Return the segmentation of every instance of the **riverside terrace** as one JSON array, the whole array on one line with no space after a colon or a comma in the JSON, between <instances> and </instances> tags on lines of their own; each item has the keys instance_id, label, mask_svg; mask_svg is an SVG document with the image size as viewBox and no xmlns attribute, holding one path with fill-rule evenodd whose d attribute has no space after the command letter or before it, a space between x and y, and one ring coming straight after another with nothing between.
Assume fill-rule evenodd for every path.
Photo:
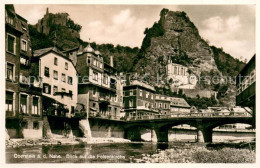
<instances>
[{"instance_id":1,"label":"riverside terrace","mask_svg":"<svg viewBox=\"0 0 260 168\"><path fill-rule=\"evenodd\" d=\"M168 130L174 126L183 124L187 124L193 127L197 128L197 142L212 142L212 130L216 127L226 124L231 124L240 123L249 124L253 126L255 118L247 113L243 112L236 112L232 113L228 112L218 113L211 113L195 113L167 115L144 116L142 117L132 117L124 119L114 118L109 118L105 116L97 116L91 113L89 115L90 126L93 127L93 125L98 125L98 127L104 126L108 128L108 135L111 135L111 128L120 128L124 133L124 138L129 139L133 141L141 141L141 129L151 129L151 140L154 142L168 142Z\"/></svg>"}]
</instances>

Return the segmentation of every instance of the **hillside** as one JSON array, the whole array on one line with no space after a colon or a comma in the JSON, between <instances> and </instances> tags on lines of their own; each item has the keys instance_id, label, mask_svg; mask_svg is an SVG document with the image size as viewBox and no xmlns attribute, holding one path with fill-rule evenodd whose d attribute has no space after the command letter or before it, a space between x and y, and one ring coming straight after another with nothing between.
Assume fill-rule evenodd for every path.
<instances>
[{"instance_id":1,"label":"hillside","mask_svg":"<svg viewBox=\"0 0 260 168\"><path fill-rule=\"evenodd\" d=\"M226 53L221 49L211 46L199 35L199 31L186 14L185 12L171 11L164 9L160 12L160 19L150 28L146 28L144 31L145 36L143 40L141 48L129 48L131 47L109 44L97 44L94 42L90 44L95 50L99 50L103 54L105 62L109 63L109 56L113 54L114 58L115 66L119 72L134 72L140 74L146 74L146 80L164 92L172 95L172 91L167 91L169 88L167 82L158 84L156 78L158 74L164 80L166 71L165 67L170 59L174 63L180 64L189 67L190 71L191 71L198 76L208 76L213 77L214 75L235 77L243 67L245 64ZM79 34L81 27L68 18L68 14L51 14L46 12L46 15L35 25L30 25L29 29L32 41L32 50L53 46L56 38L56 47L62 50L66 50L81 45L85 46L89 43L81 40ZM235 98L235 90L234 85L224 84L215 84L209 83L207 80L202 82L196 87L198 90L203 89L218 91L218 99L227 98L234 104Z\"/></svg>"}]
</instances>

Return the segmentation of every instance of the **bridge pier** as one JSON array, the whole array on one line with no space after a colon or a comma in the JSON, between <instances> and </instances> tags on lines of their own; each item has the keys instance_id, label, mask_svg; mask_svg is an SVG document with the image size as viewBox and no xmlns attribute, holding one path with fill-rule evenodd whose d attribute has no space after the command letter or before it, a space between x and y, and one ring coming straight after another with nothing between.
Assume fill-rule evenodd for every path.
<instances>
[{"instance_id":1,"label":"bridge pier","mask_svg":"<svg viewBox=\"0 0 260 168\"><path fill-rule=\"evenodd\" d=\"M166 128L162 128L160 129L156 129L157 141L158 142L168 142L168 129Z\"/></svg>"},{"instance_id":2,"label":"bridge pier","mask_svg":"<svg viewBox=\"0 0 260 168\"><path fill-rule=\"evenodd\" d=\"M130 129L132 130L129 129L125 130L124 137L126 139L128 139L132 141L142 141L141 137L141 133L139 128L134 128L136 129Z\"/></svg>"},{"instance_id":3,"label":"bridge pier","mask_svg":"<svg viewBox=\"0 0 260 168\"><path fill-rule=\"evenodd\" d=\"M153 142L157 142L157 140L158 142L156 133L155 129L151 129L151 141Z\"/></svg>"},{"instance_id":4,"label":"bridge pier","mask_svg":"<svg viewBox=\"0 0 260 168\"><path fill-rule=\"evenodd\" d=\"M209 143L207 142L212 142L212 132L213 132L211 128L206 128L202 126L201 126L197 128L197 142L205 142Z\"/></svg>"}]
</instances>

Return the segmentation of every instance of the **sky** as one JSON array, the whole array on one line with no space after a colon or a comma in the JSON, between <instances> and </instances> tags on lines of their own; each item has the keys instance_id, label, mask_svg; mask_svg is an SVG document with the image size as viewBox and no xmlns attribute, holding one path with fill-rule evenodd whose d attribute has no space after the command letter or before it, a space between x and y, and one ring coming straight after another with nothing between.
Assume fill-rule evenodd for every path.
<instances>
[{"instance_id":1,"label":"sky","mask_svg":"<svg viewBox=\"0 0 260 168\"><path fill-rule=\"evenodd\" d=\"M255 53L255 5L89 5L85 4L75 5L46 4L42 5L38 4L16 4L15 9L17 13L27 19L30 24L36 24L38 20L42 18L46 12L46 8L48 7L50 13L66 12L74 22L79 24L83 27L80 33L81 38L85 41L95 42L99 44L104 43L111 43L115 45L119 44L123 46L140 47L144 36L144 31L146 27L151 27L153 23L159 20L160 11L164 8L174 11L185 11L190 19L198 29L201 36L210 42L210 44L223 49L227 53L238 59L241 58L249 60Z\"/></svg>"}]
</instances>

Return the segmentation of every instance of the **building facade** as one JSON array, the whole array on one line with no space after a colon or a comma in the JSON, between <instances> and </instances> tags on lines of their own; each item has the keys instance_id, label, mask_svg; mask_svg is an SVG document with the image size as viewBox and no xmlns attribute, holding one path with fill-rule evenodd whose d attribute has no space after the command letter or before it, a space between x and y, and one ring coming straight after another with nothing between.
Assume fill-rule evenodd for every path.
<instances>
[{"instance_id":1,"label":"building facade","mask_svg":"<svg viewBox=\"0 0 260 168\"><path fill-rule=\"evenodd\" d=\"M116 70L113 66L113 57L109 57L111 58L110 64L106 64L103 59L102 55L99 51L95 51L89 44L86 48L85 47L81 53L81 51L77 53L77 62L76 66L79 73L79 85L78 98L78 102L85 105L87 108L87 112L91 115L110 118L115 119L120 119L120 112L122 108L122 85L120 81L117 77Z\"/></svg>"},{"instance_id":2,"label":"building facade","mask_svg":"<svg viewBox=\"0 0 260 168\"><path fill-rule=\"evenodd\" d=\"M255 68L256 55L254 55L248 63L244 67L236 78L236 87L237 91L236 98L236 104L237 106L248 107L252 109L253 113L254 120L255 122L255 110L256 106L255 102L256 94L256 66Z\"/></svg>"},{"instance_id":3,"label":"building facade","mask_svg":"<svg viewBox=\"0 0 260 168\"><path fill-rule=\"evenodd\" d=\"M171 84L173 86L176 88L185 89L194 89L197 83L197 79L196 75L193 74L188 68L184 66L179 64L173 63L170 60L166 67L166 71L167 79Z\"/></svg>"},{"instance_id":4,"label":"building facade","mask_svg":"<svg viewBox=\"0 0 260 168\"><path fill-rule=\"evenodd\" d=\"M171 97L165 96L167 95L162 95L156 94L155 97L155 106L154 106L157 111L158 109L159 114L164 115L169 115L171 110Z\"/></svg>"},{"instance_id":5,"label":"building facade","mask_svg":"<svg viewBox=\"0 0 260 168\"><path fill-rule=\"evenodd\" d=\"M5 21L6 31L5 35L6 43L6 87L6 126L8 133L11 138L42 138L42 118L41 87L40 83L36 83L32 78L31 59L32 53L31 49L31 45L27 20L21 16L15 13L14 5L5 5Z\"/></svg>"},{"instance_id":6,"label":"building facade","mask_svg":"<svg viewBox=\"0 0 260 168\"><path fill-rule=\"evenodd\" d=\"M170 97L171 101L170 108L170 114L173 115L179 113L190 113L191 111L191 107L186 101L184 98Z\"/></svg>"},{"instance_id":7,"label":"building facade","mask_svg":"<svg viewBox=\"0 0 260 168\"><path fill-rule=\"evenodd\" d=\"M135 117L152 116L158 114L158 111L156 111L154 106L155 104L155 91L154 87L149 85L149 84L136 80L128 80L123 88L124 96L123 100L125 116L128 117Z\"/></svg>"},{"instance_id":8,"label":"building facade","mask_svg":"<svg viewBox=\"0 0 260 168\"><path fill-rule=\"evenodd\" d=\"M35 71L38 70L42 85L43 89L42 90L43 117L43 137L50 137L54 135L61 135L68 136L72 131L74 136L79 136L80 132L78 127L80 118L75 118L75 110L77 106L77 95L78 91L77 72L75 67L71 60L62 54L56 47L44 48L46 49L35 50L33 56L33 62Z\"/></svg>"}]
</instances>

